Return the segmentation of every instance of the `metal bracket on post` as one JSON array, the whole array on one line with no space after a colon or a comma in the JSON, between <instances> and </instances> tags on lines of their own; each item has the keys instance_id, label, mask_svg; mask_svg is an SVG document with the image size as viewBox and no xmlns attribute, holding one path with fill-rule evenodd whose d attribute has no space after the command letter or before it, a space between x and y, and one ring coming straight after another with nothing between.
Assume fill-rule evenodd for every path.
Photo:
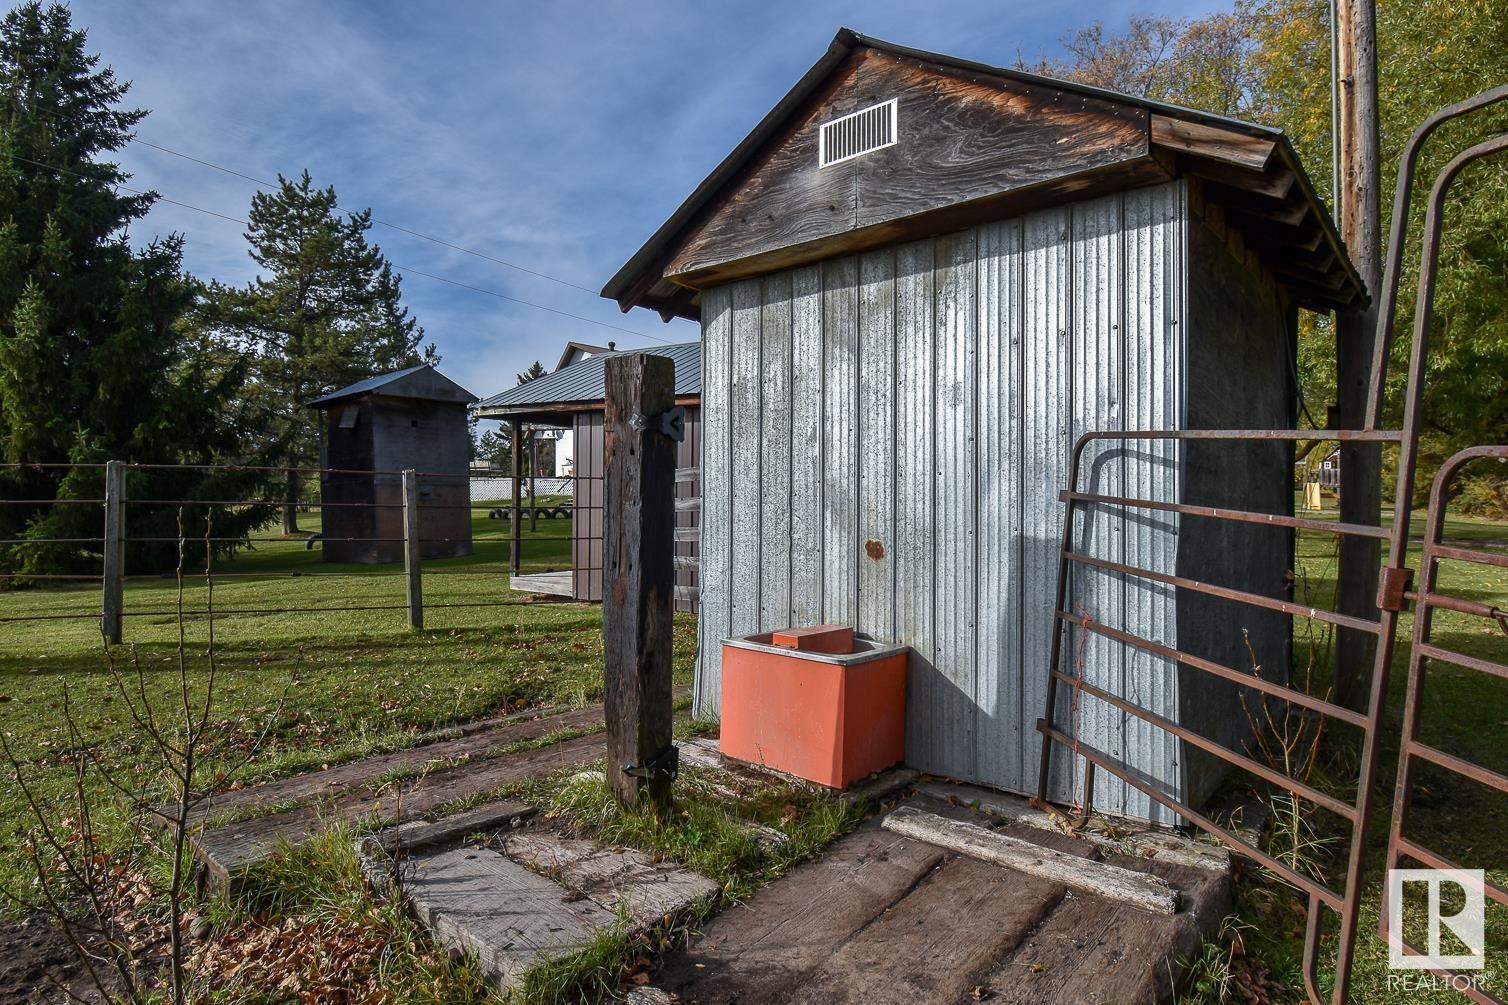
<instances>
[{"instance_id":1,"label":"metal bracket on post","mask_svg":"<svg viewBox=\"0 0 1508 1005\"><path fill-rule=\"evenodd\" d=\"M676 442L683 442L685 438L685 422L687 413L684 406L677 405L655 416L649 417L636 413L631 416L629 422L631 428L638 432L644 432L650 430L656 431Z\"/></svg>"},{"instance_id":2,"label":"metal bracket on post","mask_svg":"<svg viewBox=\"0 0 1508 1005\"><path fill-rule=\"evenodd\" d=\"M1413 573L1411 569L1385 567L1380 570L1377 604L1380 610L1398 612L1406 611L1409 591L1412 582Z\"/></svg>"},{"instance_id":3,"label":"metal bracket on post","mask_svg":"<svg viewBox=\"0 0 1508 1005\"><path fill-rule=\"evenodd\" d=\"M402 472L403 521L404 535L404 561L406 577L406 595L410 627L416 629L423 629L422 572L422 562L419 527L419 500L416 470L409 469Z\"/></svg>"},{"instance_id":4,"label":"metal bracket on post","mask_svg":"<svg viewBox=\"0 0 1508 1005\"><path fill-rule=\"evenodd\" d=\"M624 775L652 780L659 779L673 781L678 777L679 757L678 747L673 744L664 748L642 765L624 764L622 770Z\"/></svg>"},{"instance_id":5,"label":"metal bracket on post","mask_svg":"<svg viewBox=\"0 0 1508 1005\"><path fill-rule=\"evenodd\" d=\"M124 466L121 461L111 460L106 463L105 475L102 580L103 587L101 629L106 640L113 645L122 642L125 513L124 508Z\"/></svg>"}]
</instances>

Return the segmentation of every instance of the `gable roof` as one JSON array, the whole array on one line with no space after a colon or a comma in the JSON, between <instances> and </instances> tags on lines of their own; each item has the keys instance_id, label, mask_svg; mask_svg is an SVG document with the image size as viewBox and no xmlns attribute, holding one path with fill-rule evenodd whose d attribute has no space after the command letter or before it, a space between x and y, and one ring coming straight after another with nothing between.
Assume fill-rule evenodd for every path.
<instances>
[{"instance_id":1,"label":"gable roof","mask_svg":"<svg viewBox=\"0 0 1508 1005\"><path fill-rule=\"evenodd\" d=\"M557 371L564 368L572 362L571 357L578 352L587 356L600 354L609 351L609 347L597 346L569 339L565 344L560 357L554 369Z\"/></svg>"},{"instance_id":2,"label":"gable roof","mask_svg":"<svg viewBox=\"0 0 1508 1005\"><path fill-rule=\"evenodd\" d=\"M789 141L792 122L812 112L862 57L878 54L913 69L977 86L1020 85L1043 96L1057 110L1077 102L1078 107L1117 108L1144 128L1144 154L1136 171L1126 170L1129 158L1116 165L1090 166L1056 188L1042 184L1023 187L1061 203L1090 194L1086 177L1099 171L1102 189L1147 184L1189 174L1209 183L1211 202L1220 206L1229 195L1238 230L1246 220L1258 238L1251 246L1272 261L1276 275L1300 304L1326 310L1365 298L1364 287L1328 214L1285 135L1276 128L1014 69L993 66L882 41L841 28L826 52L603 287L602 295L618 302L623 312L640 305L670 317L698 318L700 288L899 240L960 229L982 220L960 223L961 213L920 212L905 229L890 220L874 226L849 228L845 243L813 241L798 220L780 255L751 255L735 266L697 270L697 262L671 264L687 240L716 215L783 142ZM760 227L766 218L754 215L729 221L726 233ZM993 202L996 219L1021 211L1020 202Z\"/></svg>"},{"instance_id":3,"label":"gable roof","mask_svg":"<svg viewBox=\"0 0 1508 1005\"><path fill-rule=\"evenodd\" d=\"M345 399L375 393L384 396L469 404L478 401L477 397L427 363L366 378L310 402L307 407L322 408Z\"/></svg>"},{"instance_id":4,"label":"gable roof","mask_svg":"<svg viewBox=\"0 0 1508 1005\"><path fill-rule=\"evenodd\" d=\"M476 406L475 413L483 417L502 417L547 412L553 407L599 403L605 399L605 363L608 358L629 354L622 351L605 351L576 362L562 369L511 388L483 400ZM634 351L640 351L671 358L675 366L675 393L677 397L699 397L701 393L701 342L693 341Z\"/></svg>"}]
</instances>

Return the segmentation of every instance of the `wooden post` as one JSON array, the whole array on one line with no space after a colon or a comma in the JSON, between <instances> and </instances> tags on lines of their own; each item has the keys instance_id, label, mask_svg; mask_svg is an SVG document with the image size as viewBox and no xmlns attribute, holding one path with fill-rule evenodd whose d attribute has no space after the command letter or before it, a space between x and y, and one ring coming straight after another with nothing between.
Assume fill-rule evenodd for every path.
<instances>
[{"instance_id":1,"label":"wooden post","mask_svg":"<svg viewBox=\"0 0 1508 1005\"><path fill-rule=\"evenodd\" d=\"M608 737L608 778L620 802L634 806L645 792L660 813L669 809L675 752L672 747L672 671L674 496L676 442L659 429L658 418L674 406L674 363L667 357L638 353L612 357L606 361L604 435L604 571L603 627L605 660L605 713Z\"/></svg>"},{"instance_id":2,"label":"wooden post","mask_svg":"<svg viewBox=\"0 0 1508 1005\"><path fill-rule=\"evenodd\" d=\"M510 573L517 576L520 571L521 533L521 523L522 439L522 422L516 419L511 422L510 451L512 502L510 525Z\"/></svg>"},{"instance_id":3,"label":"wooden post","mask_svg":"<svg viewBox=\"0 0 1508 1005\"><path fill-rule=\"evenodd\" d=\"M103 585L101 628L105 638L113 645L122 642L124 553L124 480L125 468L121 461L112 460L107 462L105 470L104 515L102 575Z\"/></svg>"},{"instance_id":4,"label":"wooden post","mask_svg":"<svg viewBox=\"0 0 1508 1005\"><path fill-rule=\"evenodd\" d=\"M408 468L402 472L404 544L404 561L406 577L406 593L410 628L423 629L422 568L418 482L416 471Z\"/></svg>"},{"instance_id":5,"label":"wooden post","mask_svg":"<svg viewBox=\"0 0 1508 1005\"><path fill-rule=\"evenodd\" d=\"M538 431L535 427L528 432L528 439L530 444L529 485L530 533L536 532L538 515L537 499Z\"/></svg>"},{"instance_id":6,"label":"wooden post","mask_svg":"<svg viewBox=\"0 0 1508 1005\"><path fill-rule=\"evenodd\" d=\"M1375 301L1381 286L1381 194L1375 0L1335 0L1338 177L1333 181L1340 208L1341 237L1373 301L1368 307L1339 311L1336 320L1336 362L1338 421L1341 429L1358 429L1365 426L1377 321ZM1339 519L1343 522L1378 525L1381 512L1381 449L1376 443L1341 443ZM1381 558L1380 541L1347 535L1340 539L1337 578L1337 609L1344 614L1373 620L1378 616L1375 602ZM1336 632L1336 701L1356 710L1366 705L1376 637L1370 633L1341 628Z\"/></svg>"}]
</instances>

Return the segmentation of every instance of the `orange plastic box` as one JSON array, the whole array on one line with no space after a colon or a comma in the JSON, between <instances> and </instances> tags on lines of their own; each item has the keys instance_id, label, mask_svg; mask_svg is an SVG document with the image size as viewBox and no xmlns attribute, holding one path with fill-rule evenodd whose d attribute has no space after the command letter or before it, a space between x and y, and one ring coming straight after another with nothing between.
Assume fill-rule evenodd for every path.
<instances>
[{"instance_id":1,"label":"orange plastic box","mask_svg":"<svg viewBox=\"0 0 1508 1005\"><path fill-rule=\"evenodd\" d=\"M721 752L730 758L751 762L837 789L904 760L905 685L908 647L886 646L860 639L852 640L847 653L819 652L774 645L772 632L723 641Z\"/></svg>"},{"instance_id":2,"label":"orange plastic box","mask_svg":"<svg viewBox=\"0 0 1508 1005\"><path fill-rule=\"evenodd\" d=\"M784 648L835 654L851 654L854 650L854 633L852 627L833 625L820 625L808 628L790 628L771 633L771 644Z\"/></svg>"}]
</instances>

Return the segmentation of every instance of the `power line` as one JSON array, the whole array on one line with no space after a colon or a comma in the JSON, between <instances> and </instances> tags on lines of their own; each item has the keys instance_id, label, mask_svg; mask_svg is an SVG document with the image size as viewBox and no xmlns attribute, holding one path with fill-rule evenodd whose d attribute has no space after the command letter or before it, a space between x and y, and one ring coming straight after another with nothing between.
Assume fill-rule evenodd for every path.
<instances>
[{"instance_id":1,"label":"power line","mask_svg":"<svg viewBox=\"0 0 1508 1005\"><path fill-rule=\"evenodd\" d=\"M372 223L469 255L595 296L599 295L597 291L573 282L531 269L485 253L450 242L374 216ZM134 136L131 141L253 183L265 189L277 189L277 184L199 157L195 156Z\"/></svg>"},{"instance_id":2,"label":"power line","mask_svg":"<svg viewBox=\"0 0 1508 1005\"><path fill-rule=\"evenodd\" d=\"M518 298L492 290L398 264L389 262L393 269L402 273L415 275L560 316L665 344L673 344L671 339L640 332L555 308ZM118 183L116 188L135 195L151 196L160 201L243 226L250 226L248 221L164 196L154 191L142 190ZM81 172L44 163L12 152L12 158L40 168L93 181L97 180Z\"/></svg>"}]
</instances>

